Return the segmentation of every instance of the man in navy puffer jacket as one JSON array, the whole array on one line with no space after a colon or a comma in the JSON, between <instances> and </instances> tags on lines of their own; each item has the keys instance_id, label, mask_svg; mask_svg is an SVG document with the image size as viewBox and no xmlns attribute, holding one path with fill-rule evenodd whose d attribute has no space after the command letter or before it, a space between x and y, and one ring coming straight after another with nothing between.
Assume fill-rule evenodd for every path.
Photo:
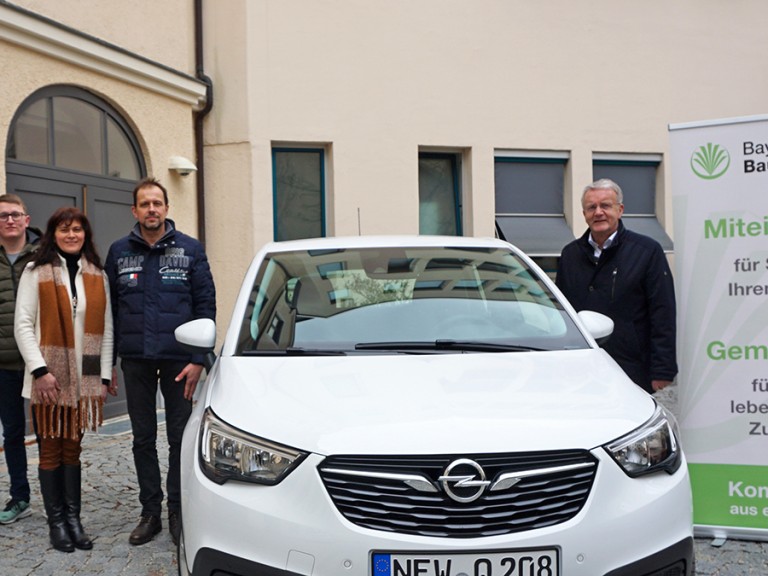
<instances>
[{"instance_id":1,"label":"man in navy puffer jacket","mask_svg":"<svg viewBox=\"0 0 768 576\"><path fill-rule=\"evenodd\" d=\"M115 328L115 348L125 377L126 399L133 432L133 452L140 490L141 520L128 539L132 545L148 543L162 528L161 517L163 495L157 449L156 397L158 382L165 401L167 435L169 446L169 460L167 484L167 500L169 527L173 540L177 542L180 529L180 453L182 434L192 409L192 398L203 368L202 359L183 350L175 340L174 329L188 321L201 318L215 319L215 287L204 249L198 241L176 230L173 221L166 218L169 208L167 190L156 180L151 178L140 181L134 190L132 211L137 223L129 235L114 242L110 248L105 267L109 280Z\"/></svg>"},{"instance_id":2,"label":"man in navy puffer jacket","mask_svg":"<svg viewBox=\"0 0 768 576\"><path fill-rule=\"evenodd\" d=\"M660 244L652 238L627 230L622 223L623 197L620 187L612 180L602 179L587 186L582 197L583 213L589 228L583 235L563 248L557 271L556 284L577 311L590 310L605 314L614 321L614 330L604 347L633 381L649 393L664 389L677 375L676 348L676 307L673 280L669 266Z\"/></svg>"}]
</instances>

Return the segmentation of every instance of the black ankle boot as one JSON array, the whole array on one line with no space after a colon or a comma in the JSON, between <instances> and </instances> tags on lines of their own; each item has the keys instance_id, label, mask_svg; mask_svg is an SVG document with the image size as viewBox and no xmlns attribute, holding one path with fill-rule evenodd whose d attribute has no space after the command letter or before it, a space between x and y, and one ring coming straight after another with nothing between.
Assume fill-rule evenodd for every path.
<instances>
[{"instance_id":1,"label":"black ankle boot","mask_svg":"<svg viewBox=\"0 0 768 576\"><path fill-rule=\"evenodd\" d=\"M49 536L51 544L55 549L65 552L74 552L74 547L64 516L63 486L62 469L60 467L54 470L47 470L39 469L39 477L40 487L49 526Z\"/></svg>"},{"instance_id":2,"label":"black ankle boot","mask_svg":"<svg viewBox=\"0 0 768 576\"><path fill-rule=\"evenodd\" d=\"M93 543L91 539L85 532L81 523L80 517L81 505L81 467L72 465L62 465L64 485L65 520L71 540L76 548L84 550L89 550L93 548Z\"/></svg>"}]
</instances>

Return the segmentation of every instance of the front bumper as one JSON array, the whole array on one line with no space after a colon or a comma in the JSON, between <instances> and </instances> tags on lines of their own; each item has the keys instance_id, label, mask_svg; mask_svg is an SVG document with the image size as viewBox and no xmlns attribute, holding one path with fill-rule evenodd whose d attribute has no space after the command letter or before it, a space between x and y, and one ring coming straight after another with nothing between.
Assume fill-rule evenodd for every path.
<instances>
[{"instance_id":1,"label":"front bumper","mask_svg":"<svg viewBox=\"0 0 768 576\"><path fill-rule=\"evenodd\" d=\"M361 528L347 521L333 505L316 469L323 457L311 455L279 485L267 486L229 482L221 486L210 482L195 464L184 471L182 482L182 513L185 563L195 576L219 574L273 576L367 576L371 574L371 550L432 552L489 551L556 547L560 549L561 576L662 576L691 576L693 560L691 492L685 464L673 475L662 473L634 479L627 477L601 448L592 452L601 462L587 503L575 518L561 524L519 533L481 538L455 539L407 535ZM183 461L197 463L196 454L183 454Z\"/></svg>"},{"instance_id":2,"label":"front bumper","mask_svg":"<svg viewBox=\"0 0 768 576\"><path fill-rule=\"evenodd\" d=\"M687 538L650 556L613 570L604 576L694 576L694 561L693 538ZM194 574L229 576L304 576L304 572L293 572L268 566L218 551L209 549L200 549L196 557Z\"/></svg>"}]
</instances>

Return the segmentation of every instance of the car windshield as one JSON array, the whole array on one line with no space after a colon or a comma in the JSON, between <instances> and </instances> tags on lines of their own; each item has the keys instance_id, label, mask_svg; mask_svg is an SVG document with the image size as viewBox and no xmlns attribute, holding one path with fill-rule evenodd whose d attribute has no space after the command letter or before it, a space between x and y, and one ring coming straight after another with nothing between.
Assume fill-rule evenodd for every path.
<instances>
[{"instance_id":1,"label":"car windshield","mask_svg":"<svg viewBox=\"0 0 768 576\"><path fill-rule=\"evenodd\" d=\"M560 303L532 269L512 252L504 248L390 247L276 252L265 257L258 272L243 319L236 354L295 354L448 353L547 350L587 348L588 344Z\"/></svg>"}]
</instances>

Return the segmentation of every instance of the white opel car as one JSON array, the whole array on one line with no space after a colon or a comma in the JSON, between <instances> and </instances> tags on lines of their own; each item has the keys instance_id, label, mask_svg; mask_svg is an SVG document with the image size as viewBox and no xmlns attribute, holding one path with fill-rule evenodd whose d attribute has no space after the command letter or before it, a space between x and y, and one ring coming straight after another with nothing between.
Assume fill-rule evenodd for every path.
<instances>
[{"instance_id":1,"label":"white opel car","mask_svg":"<svg viewBox=\"0 0 768 576\"><path fill-rule=\"evenodd\" d=\"M548 277L527 256L500 240L451 237L356 237L272 243L261 250L248 270L218 357L214 359L185 432L182 453L182 533L177 554L181 575L205 576L690 576L694 572L691 490L674 416L629 380L598 343L612 331L612 321L594 312L576 314ZM216 337L212 321L201 320L179 327L177 339L192 349L212 351Z\"/></svg>"}]
</instances>

